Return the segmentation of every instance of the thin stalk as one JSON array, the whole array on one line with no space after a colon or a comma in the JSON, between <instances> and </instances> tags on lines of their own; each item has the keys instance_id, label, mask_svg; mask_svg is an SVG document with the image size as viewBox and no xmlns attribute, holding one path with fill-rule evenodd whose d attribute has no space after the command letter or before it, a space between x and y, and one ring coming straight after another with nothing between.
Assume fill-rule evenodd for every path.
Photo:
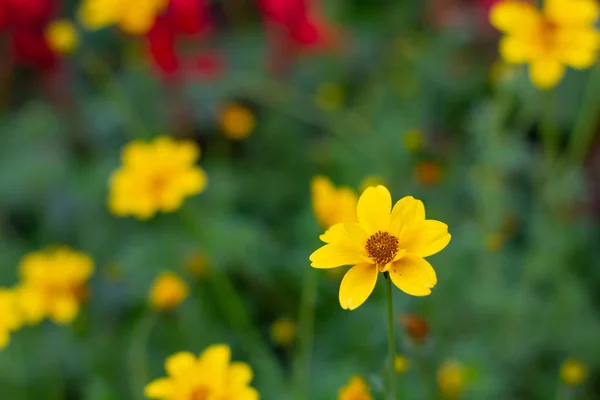
<instances>
[{"instance_id":1,"label":"thin stalk","mask_svg":"<svg viewBox=\"0 0 600 400\"><path fill-rule=\"evenodd\" d=\"M387 312L388 334L388 344L389 360L388 371L389 375L388 390L387 396L388 400L397 400L396 381L395 370L394 366L395 354L394 318L393 311L393 301L392 282L386 272L387 292Z\"/></svg>"},{"instance_id":2,"label":"thin stalk","mask_svg":"<svg viewBox=\"0 0 600 400\"><path fill-rule=\"evenodd\" d=\"M573 128L569 145L569 157L572 162L579 163L584 161L588 151L593 141L595 132L594 128L597 126L600 115L599 111L600 107L600 64L592 70L586 86L586 90L583 97L579 114Z\"/></svg>"},{"instance_id":3,"label":"thin stalk","mask_svg":"<svg viewBox=\"0 0 600 400\"><path fill-rule=\"evenodd\" d=\"M558 151L560 135L556 119L555 99L554 90L543 94L542 105L543 103L542 117L540 123L540 127L545 155L551 163L556 158Z\"/></svg>"},{"instance_id":4,"label":"thin stalk","mask_svg":"<svg viewBox=\"0 0 600 400\"><path fill-rule=\"evenodd\" d=\"M149 313L141 317L133 328L131 338L131 342L128 349L127 355L128 367L129 371L130 395L132 399L145 399L143 389L149 381L148 372L148 365L146 353L149 339L152 330L156 322L157 314L153 313Z\"/></svg>"}]
</instances>

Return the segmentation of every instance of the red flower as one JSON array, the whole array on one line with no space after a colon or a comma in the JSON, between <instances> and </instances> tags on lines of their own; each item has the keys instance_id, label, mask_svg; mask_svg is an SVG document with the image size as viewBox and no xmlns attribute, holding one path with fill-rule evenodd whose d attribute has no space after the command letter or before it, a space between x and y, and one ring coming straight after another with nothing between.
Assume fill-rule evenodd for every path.
<instances>
[{"instance_id":1,"label":"red flower","mask_svg":"<svg viewBox=\"0 0 600 400\"><path fill-rule=\"evenodd\" d=\"M35 27L33 28L27 27L23 28L19 27L11 30L10 37L10 49L13 58L16 64L21 65L35 67L45 70L52 70L56 62L56 57L47 44L44 34L44 29Z\"/></svg>"}]
</instances>

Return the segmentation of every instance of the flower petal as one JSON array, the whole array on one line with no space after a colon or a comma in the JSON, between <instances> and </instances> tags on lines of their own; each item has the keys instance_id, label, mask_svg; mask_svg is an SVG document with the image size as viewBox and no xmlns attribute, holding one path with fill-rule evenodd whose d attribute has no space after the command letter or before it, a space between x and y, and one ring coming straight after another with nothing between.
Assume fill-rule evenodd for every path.
<instances>
[{"instance_id":1,"label":"flower petal","mask_svg":"<svg viewBox=\"0 0 600 400\"><path fill-rule=\"evenodd\" d=\"M375 265L363 263L354 266L346 273L340 285L339 298L340 304L343 309L354 310L365 302L374 289L377 279L378 271Z\"/></svg>"},{"instance_id":2,"label":"flower petal","mask_svg":"<svg viewBox=\"0 0 600 400\"><path fill-rule=\"evenodd\" d=\"M343 223L339 223L332 226L323 234L319 237L322 241L326 243L341 242L347 238L347 234Z\"/></svg>"},{"instance_id":3,"label":"flower petal","mask_svg":"<svg viewBox=\"0 0 600 400\"><path fill-rule=\"evenodd\" d=\"M432 289L437 282L436 274L432 266L424 259L419 257L407 255L393 264L389 271L389 275L393 283L401 290L409 295L418 296L425 296L430 294Z\"/></svg>"},{"instance_id":4,"label":"flower petal","mask_svg":"<svg viewBox=\"0 0 600 400\"><path fill-rule=\"evenodd\" d=\"M495 4L490 11L490 23L499 30L506 32L521 32L525 29L531 29L531 27L535 26L539 20L539 13L535 6L527 2L520 0L505 0Z\"/></svg>"},{"instance_id":5,"label":"flower petal","mask_svg":"<svg viewBox=\"0 0 600 400\"><path fill-rule=\"evenodd\" d=\"M240 387L248 385L251 381L253 377L253 372L249 365L243 362L233 362L230 366L228 372L228 376L227 383L232 387Z\"/></svg>"},{"instance_id":6,"label":"flower petal","mask_svg":"<svg viewBox=\"0 0 600 400\"><path fill-rule=\"evenodd\" d=\"M229 363L231 358L231 354L230 349L227 345L223 344L216 344L208 347L200 356L200 362L204 365L210 366L215 369L225 369Z\"/></svg>"},{"instance_id":7,"label":"flower petal","mask_svg":"<svg viewBox=\"0 0 600 400\"><path fill-rule=\"evenodd\" d=\"M165 399L171 397L175 388L172 380L168 378L161 378L151 382L145 386L144 391L144 396L149 398L156 399Z\"/></svg>"},{"instance_id":8,"label":"flower petal","mask_svg":"<svg viewBox=\"0 0 600 400\"><path fill-rule=\"evenodd\" d=\"M401 247L406 249L407 253L421 257L427 257L437 253L446 247L452 237L448 232L448 226L444 223L434 220L426 220L418 224L413 225L403 231L400 240Z\"/></svg>"},{"instance_id":9,"label":"flower petal","mask_svg":"<svg viewBox=\"0 0 600 400\"><path fill-rule=\"evenodd\" d=\"M599 6L597 0L545 0L544 5L544 11L547 17L556 23L563 25L573 25L577 26L588 25L593 25L599 17Z\"/></svg>"},{"instance_id":10,"label":"flower petal","mask_svg":"<svg viewBox=\"0 0 600 400\"><path fill-rule=\"evenodd\" d=\"M395 203L391 213L389 231L395 235L399 235L403 227L409 226L424 220L425 218L425 211L423 203L411 196L406 196Z\"/></svg>"},{"instance_id":11,"label":"flower petal","mask_svg":"<svg viewBox=\"0 0 600 400\"><path fill-rule=\"evenodd\" d=\"M74 320L77 315L79 310L79 306L78 302L76 298L70 296L60 297L62 298L55 299L51 306L50 311L52 319L56 322L60 324L70 323Z\"/></svg>"},{"instance_id":12,"label":"flower petal","mask_svg":"<svg viewBox=\"0 0 600 400\"><path fill-rule=\"evenodd\" d=\"M532 44L524 38L510 35L501 39L499 46L499 51L502 57L507 63L518 64L529 61L533 52L532 49Z\"/></svg>"},{"instance_id":13,"label":"flower petal","mask_svg":"<svg viewBox=\"0 0 600 400\"><path fill-rule=\"evenodd\" d=\"M328 244L323 246L311 254L310 259L312 268L325 269L333 268L345 265L350 265L359 263L363 261L361 253L358 249L354 250L347 247L341 247L338 245L332 244Z\"/></svg>"},{"instance_id":14,"label":"flower petal","mask_svg":"<svg viewBox=\"0 0 600 400\"><path fill-rule=\"evenodd\" d=\"M358 221L369 236L380 230L384 231L388 229L390 220L391 202L391 195L387 188L381 185L374 187L369 187L363 192L358 201L357 210Z\"/></svg>"},{"instance_id":15,"label":"flower petal","mask_svg":"<svg viewBox=\"0 0 600 400\"><path fill-rule=\"evenodd\" d=\"M165 364L165 368L169 376L174 377L180 376L189 372L195 366L196 362L196 357L192 353L188 352L179 352L167 358Z\"/></svg>"},{"instance_id":16,"label":"flower petal","mask_svg":"<svg viewBox=\"0 0 600 400\"><path fill-rule=\"evenodd\" d=\"M540 89L545 90L556 86L564 74L566 68L556 59L544 58L536 60L531 63L529 71L530 77L534 85Z\"/></svg>"}]
</instances>

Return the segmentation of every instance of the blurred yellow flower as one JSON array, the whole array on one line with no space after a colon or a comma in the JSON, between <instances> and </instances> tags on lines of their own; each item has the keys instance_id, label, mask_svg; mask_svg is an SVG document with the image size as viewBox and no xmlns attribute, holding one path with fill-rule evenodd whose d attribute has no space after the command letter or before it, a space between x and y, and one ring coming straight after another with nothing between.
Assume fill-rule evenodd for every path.
<instances>
[{"instance_id":1,"label":"blurred yellow flower","mask_svg":"<svg viewBox=\"0 0 600 400\"><path fill-rule=\"evenodd\" d=\"M600 38L595 23L600 12L597 0L544 0L543 10L538 10L532 3L519 0L505 0L498 3L491 9L490 20L493 26L506 34L499 45L500 54L507 63L516 64L528 63L530 77L534 85L541 89L553 88L561 79L567 66L579 69L588 68L595 64L600 43Z\"/></svg>"},{"instance_id":2,"label":"blurred yellow flower","mask_svg":"<svg viewBox=\"0 0 600 400\"><path fill-rule=\"evenodd\" d=\"M143 35L147 33L153 25L157 15L167 6L168 0L130 0L126 1L120 0L83 0L79 10L79 18L83 26L93 30L105 28L112 25L118 25L124 32L134 35Z\"/></svg>"},{"instance_id":3,"label":"blurred yellow flower","mask_svg":"<svg viewBox=\"0 0 600 400\"><path fill-rule=\"evenodd\" d=\"M344 100L344 91L343 87L339 84L333 83L321 83L318 87L316 92L315 101L316 106L321 109L325 111L335 111L341 107Z\"/></svg>"},{"instance_id":4,"label":"blurred yellow flower","mask_svg":"<svg viewBox=\"0 0 600 400\"><path fill-rule=\"evenodd\" d=\"M234 140L243 140L250 136L254 130L256 125L256 119L253 113L246 107L240 104L230 103L223 107L220 113L220 123L223 134L227 137Z\"/></svg>"},{"instance_id":5,"label":"blurred yellow flower","mask_svg":"<svg viewBox=\"0 0 600 400\"><path fill-rule=\"evenodd\" d=\"M368 384L361 377L357 376L352 376L347 385L341 388L338 393L338 400L372 400L374 399L370 392L370 388Z\"/></svg>"},{"instance_id":6,"label":"blurred yellow flower","mask_svg":"<svg viewBox=\"0 0 600 400\"><path fill-rule=\"evenodd\" d=\"M76 48L78 44L78 35L73 23L67 20L55 20L48 25L45 32L45 37L49 47L54 52L58 54L64 54L73 52Z\"/></svg>"},{"instance_id":7,"label":"blurred yellow flower","mask_svg":"<svg viewBox=\"0 0 600 400\"><path fill-rule=\"evenodd\" d=\"M86 285L93 272L94 268L92 259L86 254L74 251L66 247L57 247L27 254L22 260L19 267L21 282L18 288L20 306L25 320L29 323L37 323L48 317L57 323L63 324L72 322L79 312L80 303L86 296Z\"/></svg>"},{"instance_id":8,"label":"blurred yellow flower","mask_svg":"<svg viewBox=\"0 0 600 400\"><path fill-rule=\"evenodd\" d=\"M207 254L200 252L192 252L187 255L184 265L184 270L193 278L197 280L203 278L209 272L210 268L210 260Z\"/></svg>"},{"instance_id":9,"label":"blurred yellow flower","mask_svg":"<svg viewBox=\"0 0 600 400\"><path fill-rule=\"evenodd\" d=\"M12 332L19 329L22 323L22 318L18 301L18 296L15 290L3 288L0 288L0 349L4 348L9 344L11 331Z\"/></svg>"},{"instance_id":10,"label":"blurred yellow flower","mask_svg":"<svg viewBox=\"0 0 600 400\"><path fill-rule=\"evenodd\" d=\"M396 355L394 362L394 366L395 370L398 374L402 374L407 371L410 365L409 359L406 356L402 355Z\"/></svg>"},{"instance_id":11,"label":"blurred yellow flower","mask_svg":"<svg viewBox=\"0 0 600 400\"><path fill-rule=\"evenodd\" d=\"M414 174L415 178L420 184L428 186L437 184L441 179L443 174L443 170L440 164L434 161L420 161L415 165Z\"/></svg>"},{"instance_id":12,"label":"blurred yellow flower","mask_svg":"<svg viewBox=\"0 0 600 400\"><path fill-rule=\"evenodd\" d=\"M485 243L486 249L490 252L497 252L502 249L503 246L505 242L505 236L501 233L492 233L485 236Z\"/></svg>"},{"instance_id":13,"label":"blurred yellow flower","mask_svg":"<svg viewBox=\"0 0 600 400\"><path fill-rule=\"evenodd\" d=\"M586 366L578 360L568 359L562 363L560 370L560 375L561 379L565 384L572 385L578 385L582 383L586 380L588 374Z\"/></svg>"},{"instance_id":14,"label":"blurred yellow flower","mask_svg":"<svg viewBox=\"0 0 600 400\"><path fill-rule=\"evenodd\" d=\"M185 198L202 192L207 184L207 179L203 170L195 165L200 153L198 146L190 141L178 141L166 136L162 136L149 143L138 140L129 143L123 150L121 155L122 163L121 168L114 172L109 181L110 190L108 204L110 211L117 216L125 216L132 215L140 219L147 219L153 216L158 212L172 212L180 208Z\"/></svg>"},{"instance_id":15,"label":"blurred yellow flower","mask_svg":"<svg viewBox=\"0 0 600 400\"><path fill-rule=\"evenodd\" d=\"M297 330L295 321L289 318L280 318L272 324L270 331L271 337L274 343L283 346L287 346L291 344L295 341L296 337L296 330Z\"/></svg>"},{"instance_id":16,"label":"blurred yellow flower","mask_svg":"<svg viewBox=\"0 0 600 400\"><path fill-rule=\"evenodd\" d=\"M241 362L231 362L231 355L229 347L223 344L209 346L198 358L188 352L179 352L166 359L165 366L168 377L156 379L145 387L145 396L152 399L169 400L206 400L210 399L227 400L259 400L259 393L249 385L253 377L253 372L248 364Z\"/></svg>"},{"instance_id":17,"label":"blurred yellow flower","mask_svg":"<svg viewBox=\"0 0 600 400\"><path fill-rule=\"evenodd\" d=\"M173 309L183 302L189 296L189 290L187 284L176 274L169 271L163 272L157 277L152 286L149 293L149 301L152 308L160 311Z\"/></svg>"},{"instance_id":18,"label":"blurred yellow flower","mask_svg":"<svg viewBox=\"0 0 600 400\"><path fill-rule=\"evenodd\" d=\"M318 221L325 229L337 223L346 222L352 222L356 221L356 212L357 196L350 188L344 187L336 188L328 178L323 176L315 176L311 182L312 200L313 210Z\"/></svg>"},{"instance_id":19,"label":"blurred yellow flower","mask_svg":"<svg viewBox=\"0 0 600 400\"><path fill-rule=\"evenodd\" d=\"M420 130L414 129L405 132L402 139L403 145L407 150L412 152L416 152L422 149L424 145L424 138L423 134Z\"/></svg>"},{"instance_id":20,"label":"blurred yellow flower","mask_svg":"<svg viewBox=\"0 0 600 400\"><path fill-rule=\"evenodd\" d=\"M460 397L466 386L468 379L468 372L465 366L455 360L451 360L443 363L438 370L437 378L440 391L444 398L455 399Z\"/></svg>"},{"instance_id":21,"label":"blurred yellow flower","mask_svg":"<svg viewBox=\"0 0 600 400\"><path fill-rule=\"evenodd\" d=\"M364 303L374 289L378 276L378 272L388 272L393 283L405 293L416 296L425 296L430 294L437 281L436 273L430 264L423 258L437 253L447 246L451 238L446 224L438 221L425 219L425 210L422 202L409 196L397 201L392 210L392 201L390 193L383 185L366 189L360 197L357 204L358 223L342 223L331 226L320 238L327 244L310 255L311 267L322 269L334 268L344 265L354 265L345 275L340 285L339 300L342 308L352 310Z\"/></svg>"},{"instance_id":22,"label":"blurred yellow flower","mask_svg":"<svg viewBox=\"0 0 600 400\"><path fill-rule=\"evenodd\" d=\"M376 176L368 176L361 182L359 186L359 190L362 192L368 188L369 187L373 186L384 185L385 187L385 182L382 177Z\"/></svg>"}]
</instances>

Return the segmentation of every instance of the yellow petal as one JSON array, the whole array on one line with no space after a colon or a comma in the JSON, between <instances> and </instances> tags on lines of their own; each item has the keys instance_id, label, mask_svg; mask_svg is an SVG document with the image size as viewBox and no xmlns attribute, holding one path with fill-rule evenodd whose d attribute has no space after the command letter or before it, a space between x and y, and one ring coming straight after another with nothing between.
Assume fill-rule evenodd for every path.
<instances>
[{"instance_id":1,"label":"yellow petal","mask_svg":"<svg viewBox=\"0 0 600 400\"><path fill-rule=\"evenodd\" d=\"M530 60L532 53L532 46L526 39L515 36L505 36L500 42L499 47L499 51L502 57L507 63L518 64L526 62Z\"/></svg>"},{"instance_id":2,"label":"yellow petal","mask_svg":"<svg viewBox=\"0 0 600 400\"><path fill-rule=\"evenodd\" d=\"M236 395L235 399L238 400L259 400L260 396L257 390L251 387L247 387L237 392L236 391Z\"/></svg>"},{"instance_id":3,"label":"yellow petal","mask_svg":"<svg viewBox=\"0 0 600 400\"><path fill-rule=\"evenodd\" d=\"M534 85L540 89L544 90L552 88L558 84L565 72L565 67L556 59L544 58L533 61L530 66L529 71L530 77Z\"/></svg>"},{"instance_id":4,"label":"yellow petal","mask_svg":"<svg viewBox=\"0 0 600 400\"><path fill-rule=\"evenodd\" d=\"M434 220L426 220L421 223L413 225L403 231L400 240L402 247L406 249L407 253L421 257L427 257L437 253L447 246L452 236L448 232L448 226L444 223Z\"/></svg>"},{"instance_id":5,"label":"yellow petal","mask_svg":"<svg viewBox=\"0 0 600 400\"><path fill-rule=\"evenodd\" d=\"M598 50L600 46L600 37L597 31L593 28L575 28L573 29L561 29L557 34L556 38L559 56L562 62L574 68L581 69L589 68L596 63Z\"/></svg>"},{"instance_id":6,"label":"yellow petal","mask_svg":"<svg viewBox=\"0 0 600 400\"><path fill-rule=\"evenodd\" d=\"M506 32L521 32L534 26L540 19L538 10L530 3L519 0L505 0L495 4L490 11L490 23L499 30Z\"/></svg>"},{"instance_id":7,"label":"yellow petal","mask_svg":"<svg viewBox=\"0 0 600 400\"><path fill-rule=\"evenodd\" d=\"M398 261L394 262L389 271L389 275L395 285L401 290L410 295L417 296L425 296L430 294L432 289L437 282L436 274L431 265L425 260L419 257L407 255Z\"/></svg>"},{"instance_id":8,"label":"yellow petal","mask_svg":"<svg viewBox=\"0 0 600 400\"><path fill-rule=\"evenodd\" d=\"M599 14L599 6L597 0L545 0L544 9L546 16L556 23L563 25L576 25L574 26L590 25L594 24L598 18Z\"/></svg>"},{"instance_id":9,"label":"yellow petal","mask_svg":"<svg viewBox=\"0 0 600 400\"><path fill-rule=\"evenodd\" d=\"M377 280L378 270L374 265L362 263L354 266L346 273L340 285L339 298L340 304L343 309L353 310L363 304L373 291Z\"/></svg>"},{"instance_id":10,"label":"yellow petal","mask_svg":"<svg viewBox=\"0 0 600 400\"><path fill-rule=\"evenodd\" d=\"M200 356L201 370L202 377L216 390L223 390L225 387L229 364L231 357L230 349L227 345L221 344L217 344L208 347Z\"/></svg>"},{"instance_id":11,"label":"yellow petal","mask_svg":"<svg viewBox=\"0 0 600 400\"><path fill-rule=\"evenodd\" d=\"M196 363L196 357L192 353L188 352L179 352L167 358L165 364L165 368L169 376L173 377L177 377L189 373L194 367Z\"/></svg>"},{"instance_id":12,"label":"yellow petal","mask_svg":"<svg viewBox=\"0 0 600 400\"><path fill-rule=\"evenodd\" d=\"M363 258L360 251L351 249L347 247L343 247L333 244L328 244L313 252L310 257L311 266L315 268L322 269L334 268L339 266L356 264L362 262Z\"/></svg>"},{"instance_id":13,"label":"yellow petal","mask_svg":"<svg viewBox=\"0 0 600 400\"><path fill-rule=\"evenodd\" d=\"M407 196L397 201L391 213L390 223L390 227L389 229L392 234L398 235L403 227L412 225L422 221L425 219L425 211L423 203L411 196Z\"/></svg>"},{"instance_id":14,"label":"yellow petal","mask_svg":"<svg viewBox=\"0 0 600 400\"><path fill-rule=\"evenodd\" d=\"M243 362L234 362L229 366L228 377L228 384L234 387L244 386L249 384L253 378L253 374L252 370L249 365Z\"/></svg>"},{"instance_id":15,"label":"yellow petal","mask_svg":"<svg viewBox=\"0 0 600 400\"><path fill-rule=\"evenodd\" d=\"M5 348L9 343L10 339L10 334L9 330L5 329L0 329L0 350Z\"/></svg>"},{"instance_id":16,"label":"yellow petal","mask_svg":"<svg viewBox=\"0 0 600 400\"><path fill-rule=\"evenodd\" d=\"M76 316L79 310L79 305L77 300L73 297L63 297L55 300L51 307L50 311L52 319L56 322L63 324L72 322Z\"/></svg>"},{"instance_id":17,"label":"yellow petal","mask_svg":"<svg viewBox=\"0 0 600 400\"><path fill-rule=\"evenodd\" d=\"M384 186L380 185L375 187L369 187L363 192L358 201L357 208L357 214L359 222L369 236L380 230L384 231L387 230L389 226L391 207L391 196L388 190Z\"/></svg>"},{"instance_id":18,"label":"yellow petal","mask_svg":"<svg viewBox=\"0 0 600 400\"><path fill-rule=\"evenodd\" d=\"M144 389L144 396L149 398L156 399L166 399L171 397L175 389L174 385L171 379L165 378L160 378L149 383Z\"/></svg>"},{"instance_id":19,"label":"yellow petal","mask_svg":"<svg viewBox=\"0 0 600 400\"><path fill-rule=\"evenodd\" d=\"M343 223L339 223L330 227L324 234L320 235L320 240L326 243L341 242L347 238L347 234Z\"/></svg>"}]
</instances>

